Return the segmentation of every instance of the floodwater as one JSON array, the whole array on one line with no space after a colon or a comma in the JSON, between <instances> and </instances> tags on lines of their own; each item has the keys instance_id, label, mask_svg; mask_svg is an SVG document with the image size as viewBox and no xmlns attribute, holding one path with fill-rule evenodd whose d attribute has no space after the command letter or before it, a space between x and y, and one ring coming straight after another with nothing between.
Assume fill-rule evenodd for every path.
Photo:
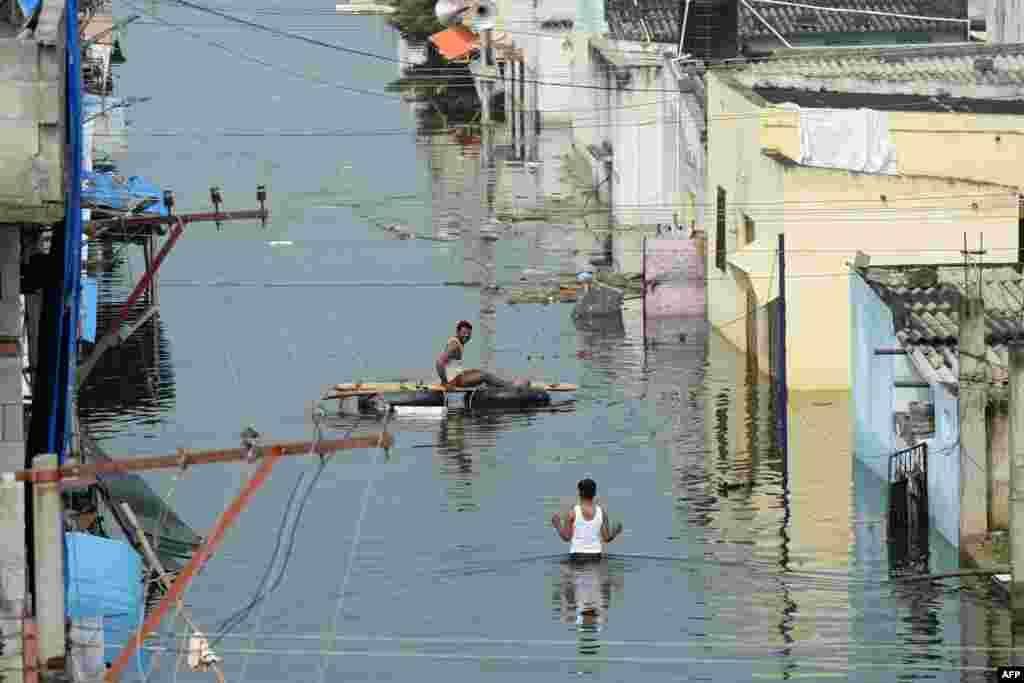
<instances>
[{"instance_id":1,"label":"floodwater","mask_svg":"<svg viewBox=\"0 0 1024 683\"><path fill-rule=\"evenodd\" d=\"M894 583L886 543L885 490L852 456L848 398L843 395L790 396L789 454L777 447L771 389L725 341L690 321L649 321L647 348L636 303L628 302L620 325L579 330L566 304L509 306L493 291L445 282L483 282L505 287L579 269L605 241L601 215L491 224L499 239L481 240L479 226L494 213L571 204L578 190L567 180L565 131L545 131L534 164L496 158L488 194L478 149L456 134L350 134L415 129L417 118L404 101L355 94L294 78L226 53L223 46L312 77L381 92L398 66L233 27L161 5L160 16L221 45L220 49L149 20L132 25L117 86L121 94L154 97L128 114L134 128L119 168L176 190L179 210L205 210L209 185L220 185L229 209L255 208L255 185L269 187L272 222L191 226L161 270L160 316L98 367L82 397L83 422L114 457L235 446L245 425L253 424L268 441L312 438L310 405L330 383L431 375L432 360L460 317L480 322L465 363L581 386L549 410L417 421L331 418L325 436L390 430L396 440L389 452L363 450L281 462L188 592L187 609L215 641L228 681L426 680L557 681L583 676L604 681L808 679L990 681L992 668L1010 662L1014 639L1006 612L984 582ZM612 518L626 526L605 564L583 568L569 566L549 518L568 506L581 477L592 476ZM208 466L146 476L188 524L205 535L254 466ZM368 52L397 56L396 38L378 17L311 17L297 11L258 20ZM103 280L104 317L126 296L142 259L131 248ZM207 680L209 675L176 670L174 655L164 653L149 680ZM636 253L636 238L615 237L612 261L627 269ZM937 571L956 565L955 555L932 534L930 566ZM154 647L174 648L184 625L172 622ZM400 240L380 227L394 223L418 236Z\"/></svg>"}]
</instances>

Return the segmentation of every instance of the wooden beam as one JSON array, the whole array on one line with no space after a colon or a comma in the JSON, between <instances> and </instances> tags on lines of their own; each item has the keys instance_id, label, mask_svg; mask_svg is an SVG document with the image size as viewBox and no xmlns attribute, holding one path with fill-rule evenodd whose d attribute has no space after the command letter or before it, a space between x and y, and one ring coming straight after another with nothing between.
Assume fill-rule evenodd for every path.
<instances>
[{"instance_id":1,"label":"wooden beam","mask_svg":"<svg viewBox=\"0 0 1024 683\"><path fill-rule=\"evenodd\" d=\"M48 470L21 470L14 473L17 481L40 483L72 478L76 479L101 474L110 474L166 468L183 468L194 465L218 463L239 462L247 459L249 450L245 448L190 452L181 449L178 455L129 457L110 462L85 464L71 464ZM293 442L265 445L261 447L265 452L276 450L282 456L307 455L316 446L315 454L321 455L339 450L363 448L389 448L393 442L393 438L387 431L369 436L337 440L323 440L315 444L311 442Z\"/></svg>"},{"instance_id":2,"label":"wooden beam","mask_svg":"<svg viewBox=\"0 0 1024 683\"><path fill-rule=\"evenodd\" d=\"M479 386L471 387L447 387L441 384L427 384L412 382L384 382L378 383L369 382L361 383L337 384L325 393L322 400L339 399L377 394L398 393L416 391L428 391L454 393L474 391L480 388ZM578 385L563 383L545 383L531 382L529 388L534 391L561 392L573 392L578 390Z\"/></svg>"}]
</instances>

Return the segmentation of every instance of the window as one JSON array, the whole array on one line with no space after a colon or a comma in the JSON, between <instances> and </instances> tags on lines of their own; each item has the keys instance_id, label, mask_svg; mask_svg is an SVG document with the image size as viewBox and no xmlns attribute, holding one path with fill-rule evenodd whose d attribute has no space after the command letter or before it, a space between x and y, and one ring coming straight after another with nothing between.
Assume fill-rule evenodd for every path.
<instances>
[{"instance_id":1,"label":"window","mask_svg":"<svg viewBox=\"0 0 1024 683\"><path fill-rule=\"evenodd\" d=\"M755 222L748 216L744 214L744 234L745 240L744 244L747 245L751 244L756 238Z\"/></svg>"},{"instance_id":2,"label":"window","mask_svg":"<svg viewBox=\"0 0 1024 683\"><path fill-rule=\"evenodd\" d=\"M716 215L716 236L715 251L716 267L723 272L726 268L726 191L721 187L717 187Z\"/></svg>"}]
</instances>

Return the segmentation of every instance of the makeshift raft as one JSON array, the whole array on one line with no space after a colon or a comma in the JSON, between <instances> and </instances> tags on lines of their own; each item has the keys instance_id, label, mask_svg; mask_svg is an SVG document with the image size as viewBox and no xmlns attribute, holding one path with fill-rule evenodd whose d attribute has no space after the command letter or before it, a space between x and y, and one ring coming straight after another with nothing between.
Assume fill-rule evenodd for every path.
<instances>
[{"instance_id":1,"label":"makeshift raft","mask_svg":"<svg viewBox=\"0 0 1024 683\"><path fill-rule=\"evenodd\" d=\"M356 399L359 411L379 413L392 412L406 412L410 414L424 414L432 412L445 412L447 405L447 394L463 394L463 406L471 409L524 409L548 405L551 401L550 392L572 392L578 389L577 385L562 383L543 383L533 382L527 387L507 389L483 386L479 387L445 389L444 385L409 382L391 382L387 383L352 383L335 385L323 396L323 400L335 400Z\"/></svg>"}]
</instances>

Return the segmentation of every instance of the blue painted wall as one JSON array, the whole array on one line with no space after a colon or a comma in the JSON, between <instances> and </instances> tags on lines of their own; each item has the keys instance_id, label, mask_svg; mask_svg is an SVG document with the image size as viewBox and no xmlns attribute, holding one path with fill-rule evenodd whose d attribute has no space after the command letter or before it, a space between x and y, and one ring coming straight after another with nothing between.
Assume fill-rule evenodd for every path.
<instances>
[{"instance_id":1,"label":"blue painted wall","mask_svg":"<svg viewBox=\"0 0 1024 683\"><path fill-rule=\"evenodd\" d=\"M893 429L894 395L893 385L895 376L893 356L876 356L874 350L878 348L893 348L901 346L895 335L891 311L877 296L859 275L850 275L851 289L852 332L851 341L852 397L854 416L855 441L854 445L856 458L862 462L884 482L888 477L888 458L896 448Z\"/></svg>"},{"instance_id":2,"label":"blue painted wall","mask_svg":"<svg viewBox=\"0 0 1024 683\"><path fill-rule=\"evenodd\" d=\"M955 549L959 547L960 513L960 463L958 407L957 398L944 387L938 386L933 388L936 431L934 438L927 440L929 450L928 467L929 512L937 529Z\"/></svg>"},{"instance_id":3,"label":"blue painted wall","mask_svg":"<svg viewBox=\"0 0 1024 683\"><path fill-rule=\"evenodd\" d=\"M597 34L605 34L609 31L605 16L605 9L604 0L577 0L576 17L574 21L574 29L581 32Z\"/></svg>"},{"instance_id":4,"label":"blue painted wall","mask_svg":"<svg viewBox=\"0 0 1024 683\"><path fill-rule=\"evenodd\" d=\"M90 277L82 277L82 310L80 319L81 335L81 339L92 343L96 343L97 317L98 293L98 282L96 278Z\"/></svg>"},{"instance_id":5,"label":"blue painted wall","mask_svg":"<svg viewBox=\"0 0 1024 683\"><path fill-rule=\"evenodd\" d=\"M859 275L853 273L850 277L852 395L855 437L855 457L883 482L887 481L889 456L903 446L895 437L893 415L895 408L921 390L894 390L894 380L911 377L918 381L923 381L904 356L878 356L873 352L879 348L898 348L900 344L894 333L892 312ZM959 430L956 397L940 385L932 385L928 393L935 409L935 436L926 440L929 450L929 513L934 527L955 548L959 547L959 452L956 436Z\"/></svg>"}]
</instances>

